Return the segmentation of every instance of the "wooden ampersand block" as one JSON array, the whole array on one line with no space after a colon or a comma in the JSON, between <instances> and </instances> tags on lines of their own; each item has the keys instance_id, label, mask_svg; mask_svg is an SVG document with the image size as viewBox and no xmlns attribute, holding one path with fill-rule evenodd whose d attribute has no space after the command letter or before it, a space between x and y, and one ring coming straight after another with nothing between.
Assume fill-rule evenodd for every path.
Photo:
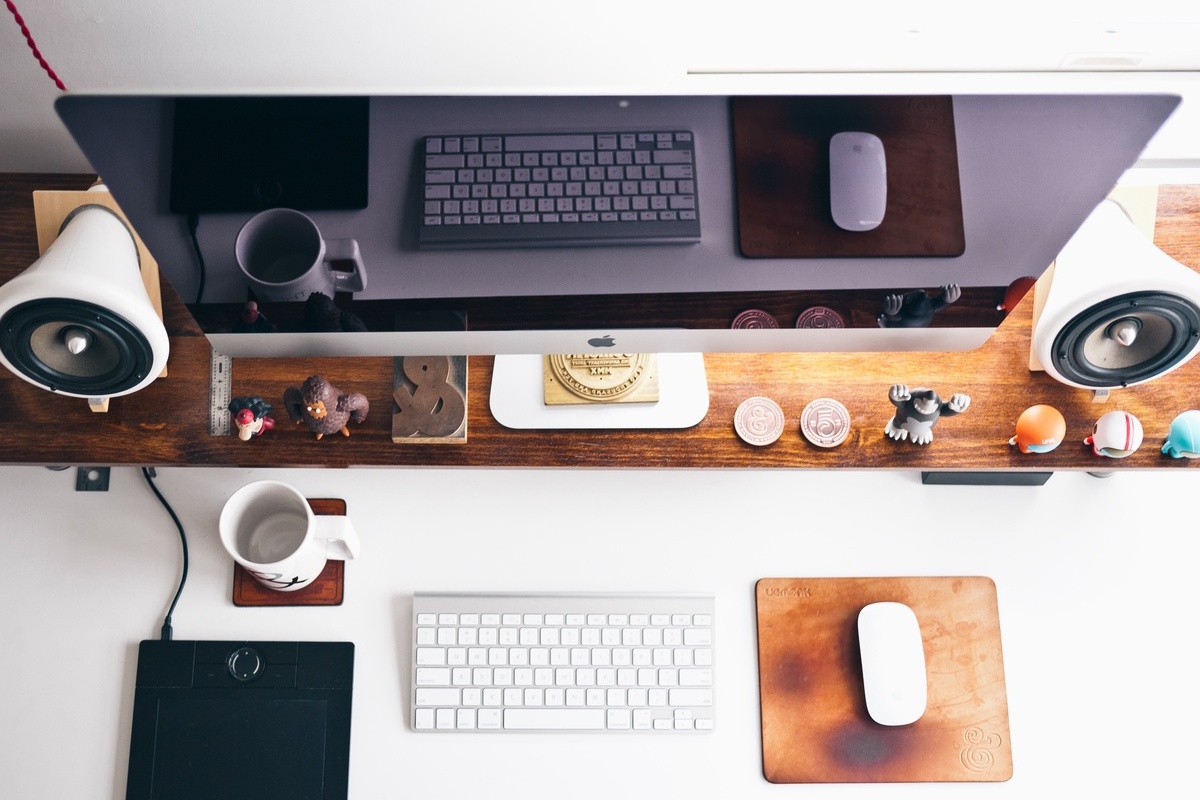
<instances>
[{"instance_id":1,"label":"wooden ampersand block","mask_svg":"<svg viewBox=\"0 0 1200 800\"><path fill-rule=\"evenodd\" d=\"M392 430L393 442L420 437L450 437L462 427L466 414L465 387L465 362L458 371L449 356L405 356L397 360L396 386L393 392L394 404Z\"/></svg>"}]
</instances>

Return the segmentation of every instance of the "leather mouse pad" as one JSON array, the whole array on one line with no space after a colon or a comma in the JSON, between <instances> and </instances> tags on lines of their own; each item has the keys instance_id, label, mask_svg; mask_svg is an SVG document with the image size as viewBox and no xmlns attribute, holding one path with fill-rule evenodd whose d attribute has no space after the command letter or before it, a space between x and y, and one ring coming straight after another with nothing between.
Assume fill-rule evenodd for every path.
<instances>
[{"instance_id":1,"label":"leather mouse pad","mask_svg":"<svg viewBox=\"0 0 1200 800\"><path fill-rule=\"evenodd\" d=\"M997 782L1012 778L1012 760L996 591L993 581L985 577L907 577L881 578L761 579L756 588L764 776L772 783L929 782ZM890 727L877 724L867 714L859 658L857 615L862 606L879 601L897 601L911 606L918 620L926 654L928 702L924 716L908 726Z\"/></svg>"},{"instance_id":2,"label":"leather mouse pad","mask_svg":"<svg viewBox=\"0 0 1200 800\"><path fill-rule=\"evenodd\" d=\"M965 250L965 239L952 98L947 96L881 96L817 97L736 97L731 100L740 253L749 258L960 256ZM863 131L875 134L883 141L887 175L887 198L884 219L876 229L851 233L835 225L830 208L829 141L838 131Z\"/></svg>"}]
</instances>

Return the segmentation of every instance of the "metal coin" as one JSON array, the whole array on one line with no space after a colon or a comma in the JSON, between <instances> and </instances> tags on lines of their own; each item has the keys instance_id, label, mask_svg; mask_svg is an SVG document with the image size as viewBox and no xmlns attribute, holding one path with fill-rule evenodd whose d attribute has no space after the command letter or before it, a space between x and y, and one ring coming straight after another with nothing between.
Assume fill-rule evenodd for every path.
<instances>
[{"instance_id":1,"label":"metal coin","mask_svg":"<svg viewBox=\"0 0 1200 800\"><path fill-rule=\"evenodd\" d=\"M742 312L735 317L731 325L731 329L772 329L779 328L779 324L772 314L760 309L749 309Z\"/></svg>"},{"instance_id":2,"label":"metal coin","mask_svg":"<svg viewBox=\"0 0 1200 800\"><path fill-rule=\"evenodd\" d=\"M734 423L735 430L740 438L749 444L756 446L764 446L775 442L782 434L785 425L783 412L779 405L768 397L754 396L743 401L735 412Z\"/></svg>"},{"instance_id":3,"label":"metal coin","mask_svg":"<svg viewBox=\"0 0 1200 800\"><path fill-rule=\"evenodd\" d=\"M800 419L800 428L803 435L813 444L820 447L830 448L839 445L847 438L850 427L850 416L845 406L836 400L829 398L819 398L809 403L802 412Z\"/></svg>"},{"instance_id":4,"label":"metal coin","mask_svg":"<svg viewBox=\"0 0 1200 800\"><path fill-rule=\"evenodd\" d=\"M795 328L829 329L840 329L846 327L842 316L832 309L821 306L817 306L806 309L797 317Z\"/></svg>"}]
</instances>

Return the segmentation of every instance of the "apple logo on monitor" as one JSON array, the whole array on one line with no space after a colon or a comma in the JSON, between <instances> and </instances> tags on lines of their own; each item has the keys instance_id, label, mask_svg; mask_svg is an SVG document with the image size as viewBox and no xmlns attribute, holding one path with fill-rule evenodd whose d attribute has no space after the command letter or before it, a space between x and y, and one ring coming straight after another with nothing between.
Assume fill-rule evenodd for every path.
<instances>
[{"instance_id":1,"label":"apple logo on monitor","mask_svg":"<svg viewBox=\"0 0 1200 800\"><path fill-rule=\"evenodd\" d=\"M615 341L611 335L603 335L605 336L592 338L588 340L588 344L593 347L602 347L606 348L615 346Z\"/></svg>"}]
</instances>

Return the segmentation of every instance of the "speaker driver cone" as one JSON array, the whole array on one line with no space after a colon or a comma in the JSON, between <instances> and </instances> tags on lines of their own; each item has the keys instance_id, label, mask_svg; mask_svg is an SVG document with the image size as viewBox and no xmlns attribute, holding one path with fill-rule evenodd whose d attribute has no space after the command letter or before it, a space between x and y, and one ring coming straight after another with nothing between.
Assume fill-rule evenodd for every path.
<instances>
[{"instance_id":1,"label":"speaker driver cone","mask_svg":"<svg viewBox=\"0 0 1200 800\"><path fill-rule=\"evenodd\" d=\"M1149 380L1173 368L1188 358L1200 342L1200 307L1187 298L1167 293L1150 291L1129 293L1109 298L1090 306L1071 319L1055 336L1052 349L1056 369L1063 377L1080 385L1091 387L1125 386Z\"/></svg>"},{"instance_id":2,"label":"speaker driver cone","mask_svg":"<svg viewBox=\"0 0 1200 800\"><path fill-rule=\"evenodd\" d=\"M25 302L15 306L0 318L0 350L13 367L29 378L52 390L87 396L111 396L135 387L145 379L155 358L151 344L138 328L113 311L85 301L60 298L45 298Z\"/></svg>"}]
</instances>

